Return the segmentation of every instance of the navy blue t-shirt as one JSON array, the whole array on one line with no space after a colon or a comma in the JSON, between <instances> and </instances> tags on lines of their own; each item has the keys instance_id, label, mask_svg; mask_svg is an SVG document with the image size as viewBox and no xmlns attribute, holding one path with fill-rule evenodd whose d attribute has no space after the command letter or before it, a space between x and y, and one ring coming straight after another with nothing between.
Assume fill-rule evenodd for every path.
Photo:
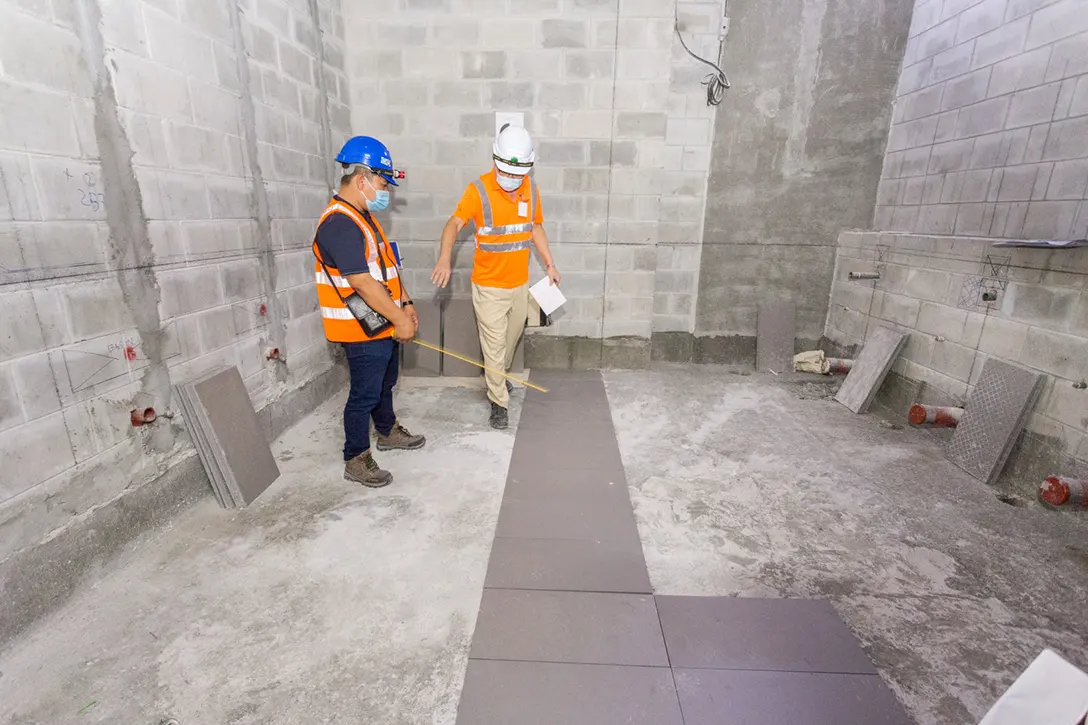
<instances>
[{"instance_id":1,"label":"navy blue t-shirt","mask_svg":"<svg viewBox=\"0 0 1088 725\"><path fill-rule=\"evenodd\" d=\"M344 213L332 213L319 226L316 235L317 242L326 264L338 270L343 277L368 272L366 240L362 232L353 220ZM347 205L338 195L336 199Z\"/></svg>"}]
</instances>

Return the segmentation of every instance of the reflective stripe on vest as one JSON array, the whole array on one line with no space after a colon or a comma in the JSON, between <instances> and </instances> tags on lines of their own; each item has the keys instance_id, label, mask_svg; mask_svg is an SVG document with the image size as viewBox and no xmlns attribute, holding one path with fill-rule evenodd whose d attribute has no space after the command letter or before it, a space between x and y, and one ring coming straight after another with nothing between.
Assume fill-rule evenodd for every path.
<instances>
[{"instance_id":1,"label":"reflective stripe on vest","mask_svg":"<svg viewBox=\"0 0 1088 725\"><path fill-rule=\"evenodd\" d=\"M350 282L332 265L322 265L322 259L315 235L312 247L315 255L315 283L317 288L318 302L326 337L329 341L343 343L360 342L392 336L392 329L380 334L375 338L368 338L357 320L341 300L354 292ZM372 228L357 210L334 198L324 211L318 223L318 228L332 213L341 213L352 219L363 233L369 274L389 290L396 304L400 307L401 287L398 272L391 250L377 224ZM385 278L383 281L381 261L385 263ZM381 241L375 235L382 235Z\"/></svg>"},{"instance_id":2,"label":"reflective stripe on vest","mask_svg":"<svg viewBox=\"0 0 1088 725\"><path fill-rule=\"evenodd\" d=\"M531 238L509 241L501 238L518 235L531 234L534 225L532 221L535 217L536 195L536 189L531 178L529 181L529 222L495 226L491 204L486 188L482 180L473 181L481 200L483 221L483 225L476 230L476 236L477 248L481 251L493 253L514 252L529 249L531 245ZM481 237L490 239L482 242ZM494 241L489 240L492 238L499 238Z\"/></svg>"}]
</instances>

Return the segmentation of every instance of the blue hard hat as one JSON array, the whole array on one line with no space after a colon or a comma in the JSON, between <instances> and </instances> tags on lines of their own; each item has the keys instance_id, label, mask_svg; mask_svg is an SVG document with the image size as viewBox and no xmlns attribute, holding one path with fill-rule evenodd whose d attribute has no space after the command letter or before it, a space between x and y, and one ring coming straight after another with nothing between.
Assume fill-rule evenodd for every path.
<instances>
[{"instance_id":1,"label":"blue hard hat","mask_svg":"<svg viewBox=\"0 0 1088 725\"><path fill-rule=\"evenodd\" d=\"M392 168L391 155L387 147L375 138L367 136L355 136L345 143L337 156L336 161L346 166L359 164L368 167L383 177L393 186L398 186L396 179L404 179L404 172Z\"/></svg>"}]
</instances>

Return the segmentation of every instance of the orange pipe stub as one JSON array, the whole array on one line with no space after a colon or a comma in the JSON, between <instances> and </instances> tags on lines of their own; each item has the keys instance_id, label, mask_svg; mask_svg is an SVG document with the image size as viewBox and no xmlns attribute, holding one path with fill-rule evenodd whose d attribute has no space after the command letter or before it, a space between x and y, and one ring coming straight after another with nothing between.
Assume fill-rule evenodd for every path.
<instances>
[{"instance_id":1,"label":"orange pipe stub","mask_svg":"<svg viewBox=\"0 0 1088 725\"><path fill-rule=\"evenodd\" d=\"M963 408L947 406L931 406L916 404L909 409L908 420L913 425L922 425L927 424L945 427L956 427L964 412Z\"/></svg>"},{"instance_id":2,"label":"orange pipe stub","mask_svg":"<svg viewBox=\"0 0 1088 725\"><path fill-rule=\"evenodd\" d=\"M1053 506L1064 506L1068 505L1081 508L1088 508L1088 479L1075 479L1071 477L1056 475L1050 475L1039 485L1039 497L1045 502Z\"/></svg>"}]
</instances>

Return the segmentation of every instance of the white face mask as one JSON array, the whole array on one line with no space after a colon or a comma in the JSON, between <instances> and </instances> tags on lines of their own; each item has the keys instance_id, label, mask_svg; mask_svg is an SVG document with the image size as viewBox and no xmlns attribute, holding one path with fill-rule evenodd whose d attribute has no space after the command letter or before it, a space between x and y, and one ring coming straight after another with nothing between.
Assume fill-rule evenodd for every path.
<instances>
[{"instance_id":1,"label":"white face mask","mask_svg":"<svg viewBox=\"0 0 1088 725\"><path fill-rule=\"evenodd\" d=\"M500 174L496 174L499 186L504 190L508 192L512 192L518 189L523 182L523 177L510 177Z\"/></svg>"}]
</instances>

